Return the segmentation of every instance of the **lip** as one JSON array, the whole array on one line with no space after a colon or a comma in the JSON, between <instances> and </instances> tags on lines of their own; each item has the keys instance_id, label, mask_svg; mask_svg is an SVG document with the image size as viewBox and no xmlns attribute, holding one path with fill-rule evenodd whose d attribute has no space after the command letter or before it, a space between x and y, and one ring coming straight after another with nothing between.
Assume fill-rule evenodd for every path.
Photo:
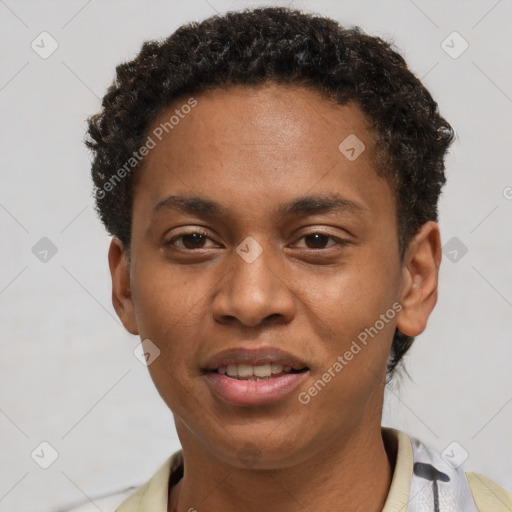
<instances>
[{"instance_id":1,"label":"lip","mask_svg":"<svg viewBox=\"0 0 512 512\"><path fill-rule=\"evenodd\" d=\"M255 406L273 403L283 399L302 383L309 376L310 370L306 362L290 353L274 347L260 347L252 349L236 348L228 349L220 352L211 358L203 365L204 377L210 389L215 396L232 405L241 406ZM245 364L255 366L274 363L297 370L307 369L299 373L283 373L268 380L254 381L233 379L226 375L215 372L220 366L227 366L231 364Z\"/></svg>"},{"instance_id":2,"label":"lip","mask_svg":"<svg viewBox=\"0 0 512 512\"><path fill-rule=\"evenodd\" d=\"M202 367L205 372L216 370L221 366L226 366L230 364L246 364L254 366L273 363L277 363L283 366L288 366L297 371L309 366L306 362L288 352L282 350L274 347L261 347L251 349L239 348L225 349L206 361Z\"/></svg>"},{"instance_id":3,"label":"lip","mask_svg":"<svg viewBox=\"0 0 512 512\"><path fill-rule=\"evenodd\" d=\"M231 378L225 375L214 372L206 373L204 376L212 392L224 401L232 405L241 406L256 406L268 404L276 402L288 395L303 382L306 377L310 372L307 370L300 373L293 373L283 374L269 380L257 381L239 380Z\"/></svg>"}]
</instances>

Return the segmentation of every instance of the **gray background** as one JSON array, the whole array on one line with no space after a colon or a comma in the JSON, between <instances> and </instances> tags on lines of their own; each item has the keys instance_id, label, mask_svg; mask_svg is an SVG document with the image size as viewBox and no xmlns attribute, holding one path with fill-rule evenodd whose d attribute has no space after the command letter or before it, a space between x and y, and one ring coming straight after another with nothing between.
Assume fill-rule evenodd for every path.
<instances>
[{"instance_id":1,"label":"gray background","mask_svg":"<svg viewBox=\"0 0 512 512\"><path fill-rule=\"evenodd\" d=\"M178 445L171 414L156 393L146 369L132 354L139 340L123 330L111 306L107 253L109 240L94 213L89 176L89 156L82 144L86 117L99 109L100 99L112 79L115 65L134 56L144 40L168 36L180 24L226 10L265 4L261 2L198 0L180 3L167 1L0 1L0 111L2 125L0 211L1 262L0 289L1 314L0 423L1 449L0 511L49 511L144 482ZM403 1L292 2L294 6L329 15L343 23L360 25L371 34L393 39L415 73L424 81L459 136L447 161L448 181L440 205L443 244L448 244L440 276L440 298L425 333L419 337L406 362L411 379L405 378L387 390L384 423L399 428L441 450L455 440L470 454L464 468L481 472L512 491L512 376L511 369L512 285L512 176L509 159L512 111L510 1ZM47 469L40 468L30 455L45 440L58 452L58 459ZM45 30L58 42L59 48L45 60L30 47ZM455 30L470 46L457 59L447 53L441 43ZM57 253L43 263L31 250L45 236L57 247ZM452 53L461 50L462 40L451 37ZM448 253L454 249L458 243L458 261L451 261ZM39 462L51 452L39 449ZM461 258L461 243L469 250Z\"/></svg>"}]
</instances>

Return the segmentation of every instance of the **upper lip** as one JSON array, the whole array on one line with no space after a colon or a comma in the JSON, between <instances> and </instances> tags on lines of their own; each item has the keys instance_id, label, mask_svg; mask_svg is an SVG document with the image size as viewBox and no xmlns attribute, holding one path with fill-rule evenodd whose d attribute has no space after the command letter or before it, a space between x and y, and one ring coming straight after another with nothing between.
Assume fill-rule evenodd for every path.
<instances>
[{"instance_id":1,"label":"upper lip","mask_svg":"<svg viewBox=\"0 0 512 512\"><path fill-rule=\"evenodd\" d=\"M281 364L284 367L288 366L294 369L299 370L307 368L307 363L299 358L289 353L274 347L262 347L253 349L239 348L233 348L222 351L207 360L203 368L207 371L217 370L220 366L227 366L233 364L245 364L255 366L273 363Z\"/></svg>"}]
</instances>

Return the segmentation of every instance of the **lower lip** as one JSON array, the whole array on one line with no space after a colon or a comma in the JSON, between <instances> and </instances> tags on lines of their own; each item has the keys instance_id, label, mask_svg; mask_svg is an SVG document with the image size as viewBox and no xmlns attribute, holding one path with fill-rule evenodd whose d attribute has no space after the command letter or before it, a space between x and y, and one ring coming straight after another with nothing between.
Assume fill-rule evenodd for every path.
<instances>
[{"instance_id":1,"label":"lower lip","mask_svg":"<svg viewBox=\"0 0 512 512\"><path fill-rule=\"evenodd\" d=\"M241 406L252 406L263 405L277 402L298 387L305 378L309 371L307 370L303 372L286 374L269 380L257 381L251 381L234 379L222 374L212 372L205 374L206 379L214 393L218 395L223 400L231 404Z\"/></svg>"}]
</instances>

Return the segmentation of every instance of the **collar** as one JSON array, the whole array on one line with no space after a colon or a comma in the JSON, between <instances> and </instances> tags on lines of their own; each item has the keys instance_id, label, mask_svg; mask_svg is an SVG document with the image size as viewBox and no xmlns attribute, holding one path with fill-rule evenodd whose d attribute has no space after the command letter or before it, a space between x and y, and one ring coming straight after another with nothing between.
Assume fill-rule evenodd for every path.
<instances>
[{"instance_id":1,"label":"collar","mask_svg":"<svg viewBox=\"0 0 512 512\"><path fill-rule=\"evenodd\" d=\"M153 476L153 477L130 496L117 508L116 512L138 512L142 510L150 510L154 512L167 512L169 481L178 480L178 475L183 472L183 453L181 449L171 455ZM408 508L411 480L413 472L413 451L410 438L403 432L390 428L382 427L383 436L395 441L398 445L395 468L387 499L382 512L404 512Z\"/></svg>"}]
</instances>

